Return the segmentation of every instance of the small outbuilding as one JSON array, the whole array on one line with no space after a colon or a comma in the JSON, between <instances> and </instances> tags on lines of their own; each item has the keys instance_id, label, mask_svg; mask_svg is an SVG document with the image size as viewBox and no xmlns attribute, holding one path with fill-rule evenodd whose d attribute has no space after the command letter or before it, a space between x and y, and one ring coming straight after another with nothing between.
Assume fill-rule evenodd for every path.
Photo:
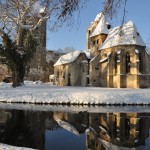
<instances>
[{"instance_id":1,"label":"small outbuilding","mask_svg":"<svg viewBox=\"0 0 150 150\"><path fill-rule=\"evenodd\" d=\"M61 56L58 60L54 65L54 69L55 83L56 83L61 86L87 86L89 83L89 63L90 59L86 53L78 51L74 51L74 52L69 53Z\"/></svg>"}]
</instances>

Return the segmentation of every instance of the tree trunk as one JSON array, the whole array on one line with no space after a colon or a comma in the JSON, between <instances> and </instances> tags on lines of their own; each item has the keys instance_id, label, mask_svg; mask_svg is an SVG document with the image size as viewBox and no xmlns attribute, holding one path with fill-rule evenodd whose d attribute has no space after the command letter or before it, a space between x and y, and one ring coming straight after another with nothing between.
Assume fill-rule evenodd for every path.
<instances>
[{"instance_id":1,"label":"tree trunk","mask_svg":"<svg viewBox=\"0 0 150 150\"><path fill-rule=\"evenodd\" d=\"M23 81L24 83L24 74L25 76L24 68L20 66L17 66L12 73L12 80L13 82L12 87L16 87L20 86L24 84Z\"/></svg>"}]
</instances>

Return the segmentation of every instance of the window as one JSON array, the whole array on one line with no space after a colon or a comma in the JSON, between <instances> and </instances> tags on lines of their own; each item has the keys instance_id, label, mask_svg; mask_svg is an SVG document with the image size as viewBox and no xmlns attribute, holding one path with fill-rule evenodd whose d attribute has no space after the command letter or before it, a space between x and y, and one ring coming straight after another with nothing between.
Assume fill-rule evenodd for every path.
<instances>
[{"instance_id":1,"label":"window","mask_svg":"<svg viewBox=\"0 0 150 150\"><path fill-rule=\"evenodd\" d=\"M89 80L90 82L89 77L85 78L87 79L87 84L91 83L89 82Z\"/></svg>"},{"instance_id":2,"label":"window","mask_svg":"<svg viewBox=\"0 0 150 150\"><path fill-rule=\"evenodd\" d=\"M136 33L138 37L140 34L137 30Z\"/></svg>"},{"instance_id":3,"label":"window","mask_svg":"<svg viewBox=\"0 0 150 150\"><path fill-rule=\"evenodd\" d=\"M139 62L140 60L139 67L139 73L143 74L143 60L140 52L139 55Z\"/></svg>"},{"instance_id":4,"label":"window","mask_svg":"<svg viewBox=\"0 0 150 150\"><path fill-rule=\"evenodd\" d=\"M130 73L130 62L131 64L130 60L130 56L128 52L126 55L126 73Z\"/></svg>"},{"instance_id":5,"label":"window","mask_svg":"<svg viewBox=\"0 0 150 150\"><path fill-rule=\"evenodd\" d=\"M63 77L65 80L65 74L64 72Z\"/></svg>"},{"instance_id":6,"label":"window","mask_svg":"<svg viewBox=\"0 0 150 150\"><path fill-rule=\"evenodd\" d=\"M97 40L97 44L99 44L99 40Z\"/></svg>"},{"instance_id":7,"label":"window","mask_svg":"<svg viewBox=\"0 0 150 150\"><path fill-rule=\"evenodd\" d=\"M107 28L110 29L111 29L111 25L109 24L107 24Z\"/></svg>"},{"instance_id":8,"label":"window","mask_svg":"<svg viewBox=\"0 0 150 150\"><path fill-rule=\"evenodd\" d=\"M59 70L57 73L57 78L59 78Z\"/></svg>"},{"instance_id":9,"label":"window","mask_svg":"<svg viewBox=\"0 0 150 150\"><path fill-rule=\"evenodd\" d=\"M115 64L114 65L115 69L115 73L117 73L117 62L118 58L116 53L115 56Z\"/></svg>"},{"instance_id":10,"label":"window","mask_svg":"<svg viewBox=\"0 0 150 150\"><path fill-rule=\"evenodd\" d=\"M99 70L99 68L95 66L94 68L95 70Z\"/></svg>"},{"instance_id":11,"label":"window","mask_svg":"<svg viewBox=\"0 0 150 150\"><path fill-rule=\"evenodd\" d=\"M95 45L95 41L93 41L93 45Z\"/></svg>"}]
</instances>

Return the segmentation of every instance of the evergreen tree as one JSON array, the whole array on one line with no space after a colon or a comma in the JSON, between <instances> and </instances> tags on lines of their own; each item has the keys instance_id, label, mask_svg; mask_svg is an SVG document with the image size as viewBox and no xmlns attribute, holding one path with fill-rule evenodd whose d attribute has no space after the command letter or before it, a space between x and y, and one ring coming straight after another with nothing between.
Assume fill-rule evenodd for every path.
<instances>
[{"instance_id":1,"label":"evergreen tree","mask_svg":"<svg viewBox=\"0 0 150 150\"><path fill-rule=\"evenodd\" d=\"M0 44L0 59L1 63L6 64L11 71L12 73L12 78L13 82L12 86L14 87L19 86L22 84L23 84L24 78L28 64L32 58L36 50L36 42L34 38L30 32L28 33L27 33L24 39L22 47L18 47L15 42L11 40L9 36L6 34L5 33L2 37L3 42L4 43Z\"/></svg>"}]
</instances>

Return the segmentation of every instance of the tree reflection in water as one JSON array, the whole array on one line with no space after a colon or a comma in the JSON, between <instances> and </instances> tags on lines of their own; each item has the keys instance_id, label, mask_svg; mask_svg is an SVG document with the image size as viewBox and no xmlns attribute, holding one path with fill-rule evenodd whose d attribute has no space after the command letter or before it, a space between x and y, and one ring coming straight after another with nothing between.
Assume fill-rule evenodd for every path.
<instances>
[{"instance_id":1,"label":"tree reflection in water","mask_svg":"<svg viewBox=\"0 0 150 150\"><path fill-rule=\"evenodd\" d=\"M150 113L99 113L77 112L71 112L35 111L13 110L8 110L0 109L0 143L4 143L17 146L35 148L41 150L58 149L58 147L64 149L69 149L72 145L72 149L76 149L80 150L87 149L97 150L120 149L143 149L147 150L150 149L149 139L150 119Z\"/></svg>"}]
</instances>

